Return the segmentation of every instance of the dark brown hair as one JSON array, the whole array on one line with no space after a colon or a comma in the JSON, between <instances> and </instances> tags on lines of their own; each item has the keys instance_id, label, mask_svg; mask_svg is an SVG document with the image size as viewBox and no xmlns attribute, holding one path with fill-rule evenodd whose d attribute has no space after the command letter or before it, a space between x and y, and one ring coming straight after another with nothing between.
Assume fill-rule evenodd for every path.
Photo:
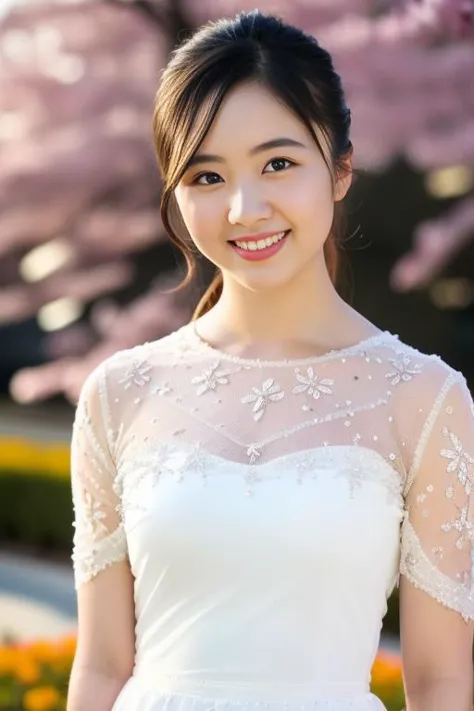
<instances>
[{"instance_id":1,"label":"dark brown hair","mask_svg":"<svg viewBox=\"0 0 474 711\"><path fill-rule=\"evenodd\" d=\"M156 98L153 122L154 144L163 181L161 215L164 226L173 242L181 251L186 261L188 272L181 286L188 284L196 271L195 249L178 209L174 192L190 161L208 132L224 98L229 91L241 84L256 81L272 92L297 116L310 132L327 164L333 178L345 168L345 160L353 150L349 136L351 119L350 111L346 105L339 75L335 72L330 54L319 45L315 38L273 16L254 11L205 25L175 50L163 74ZM333 223L324 247L325 261L332 281L336 285L339 260L339 245L343 235L345 217L341 203L336 203ZM214 305L222 292L222 275L220 270L199 302L193 317L198 318ZM313 125L322 131L331 149L331 155L328 161Z\"/></svg>"}]
</instances>

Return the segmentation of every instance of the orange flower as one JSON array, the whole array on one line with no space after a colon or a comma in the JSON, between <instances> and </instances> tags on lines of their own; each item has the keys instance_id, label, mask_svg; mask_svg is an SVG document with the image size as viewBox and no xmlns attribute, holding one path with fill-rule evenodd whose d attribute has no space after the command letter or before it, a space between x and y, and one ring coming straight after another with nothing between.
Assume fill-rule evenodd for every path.
<instances>
[{"instance_id":1,"label":"orange flower","mask_svg":"<svg viewBox=\"0 0 474 711\"><path fill-rule=\"evenodd\" d=\"M56 660L58 656L58 649L57 645L43 640L39 640L29 645L28 651L31 656L39 662L46 664L48 664Z\"/></svg>"},{"instance_id":2,"label":"orange flower","mask_svg":"<svg viewBox=\"0 0 474 711\"><path fill-rule=\"evenodd\" d=\"M401 661L400 656L394 653L386 652L379 652L372 667L372 682L379 685L389 685L400 682L402 677Z\"/></svg>"},{"instance_id":3,"label":"orange flower","mask_svg":"<svg viewBox=\"0 0 474 711\"><path fill-rule=\"evenodd\" d=\"M27 657L23 657L18 660L15 671L15 676L20 683L27 685L35 684L40 679L40 669L38 664L34 660Z\"/></svg>"},{"instance_id":4,"label":"orange flower","mask_svg":"<svg viewBox=\"0 0 474 711\"><path fill-rule=\"evenodd\" d=\"M59 648L61 654L68 658L72 660L75 654L76 648L77 640L75 635L69 635L61 639L58 644Z\"/></svg>"},{"instance_id":5,"label":"orange flower","mask_svg":"<svg viewBox=\"0 0 474 711\"><path fill-rule=\"evenodd\" d=\"M25 711L54 711L60 700L60 694L53 686L44 686L33 689L26 692L23 697L23 704Z\"/></svg>"},{"instance_id":6,"label":"orange flower","mask_svg":"<svg viewBox=\"0 0 474 711\"><path fill-rule=\"evenodd\" d=\"M18 661L18 654L17 650L13 647L9 645L0 646L0 678L12 673L15 671Z\"/></svg>"},{"instance_id":7,"label":"orange flower","mask_svg":"<svg viewBox=\"0 0 474 711\"><path fill-rule=\"evenodd\" d=\"M399 711L404 708L404 694L402 672L401 657L395 653L384 651L380 651L377 656L372 667L371 682L370 686L372 691L385 705L385 707L391 711Z\"/></svg>"}]
</instances>

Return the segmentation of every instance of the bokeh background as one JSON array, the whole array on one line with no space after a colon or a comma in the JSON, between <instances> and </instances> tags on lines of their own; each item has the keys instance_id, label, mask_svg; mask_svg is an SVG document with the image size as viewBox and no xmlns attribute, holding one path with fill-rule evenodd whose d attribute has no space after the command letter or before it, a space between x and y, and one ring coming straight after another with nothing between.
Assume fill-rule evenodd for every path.
<instances>
[{"instance_id":1,"label":"bokeh background","mask_svg":"<svg viewBox=\"0 0 474 711\"><path fill-rule=\"evenodd\" d=\"M204 21L255 8L256 0L94 0L86 1L0 0L0 639L0 710L64 709L64 692L74 641L75 603L69 557L72 534L69 471L69 441L75 402L84 379L97 363L117 350L161 337L185 322L213 273L204 259L196 282L184 291L169 293L183 276L183 264L166 237L159 216L160 181L152 148L151 113L160 73L173 46ZM333 54L353 115L356 179L348 200L349 222L341 287L346 298L369 319L424 351L438 354L474 381L474 0L259 0L259 9L279 14L315 35ZM396 598L387 615L375 679L391 708L400 709Z\"/></svg>"}]
</instances>

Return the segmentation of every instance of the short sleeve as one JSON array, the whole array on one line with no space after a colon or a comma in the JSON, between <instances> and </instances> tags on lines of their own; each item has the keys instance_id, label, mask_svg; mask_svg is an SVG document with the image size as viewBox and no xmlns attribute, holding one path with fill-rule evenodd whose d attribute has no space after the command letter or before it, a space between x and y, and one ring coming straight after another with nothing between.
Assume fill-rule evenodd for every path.
<instances>
[{"instance_id":1,"label":"short sleeve","mask_svg":"<svg viewBox=\"0 0 474 711\"><path fill-rule=\"evenodd\" d=\"M474 411L472 399L463 376L454 372L446 380L428 417L415 452L413 466L405 491L405 517L402 525L400 573L443 605L459 613L465 621L474 618L474 600L472 583L471 560L473 537L474 431Z\"/></svg>"},{"instance_id":2,"label":"short sleeve","mask_svg":"<svg viewBox=\"0 0 474 711\"><path fill-rule=\"evenodd\" d=\"M101 364L89 376L83 386L75 414L71 445L71 478L74 515L73 563L76 588L93 578L106 567L125 558L127 554L126 540L120 513L119 498L116 483L115 467L109 447L105 417L105 364Z\"/></svg>"}]
</instances>

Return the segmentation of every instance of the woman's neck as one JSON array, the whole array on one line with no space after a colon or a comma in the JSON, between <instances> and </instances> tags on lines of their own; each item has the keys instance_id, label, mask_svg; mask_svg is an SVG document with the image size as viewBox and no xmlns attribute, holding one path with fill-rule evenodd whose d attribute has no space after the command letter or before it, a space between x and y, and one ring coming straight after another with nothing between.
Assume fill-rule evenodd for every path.
<instances>
[{"instance_id":1,"label":"woman's neck","mask_svg":"<svg viewBox=\"0 0 474 711\"><path fill-rule=\"evenodd\" d=\"M252 291L231 279L224 278L223 292L217 304L199 320L197 327L202 338L219 349L244 357L305 357L348 346L378 332L374 326L345 302L338 294L325 268L323 273L300 274L295 281L284 286L259 292Z\"/></svg>"}]
</instances>

